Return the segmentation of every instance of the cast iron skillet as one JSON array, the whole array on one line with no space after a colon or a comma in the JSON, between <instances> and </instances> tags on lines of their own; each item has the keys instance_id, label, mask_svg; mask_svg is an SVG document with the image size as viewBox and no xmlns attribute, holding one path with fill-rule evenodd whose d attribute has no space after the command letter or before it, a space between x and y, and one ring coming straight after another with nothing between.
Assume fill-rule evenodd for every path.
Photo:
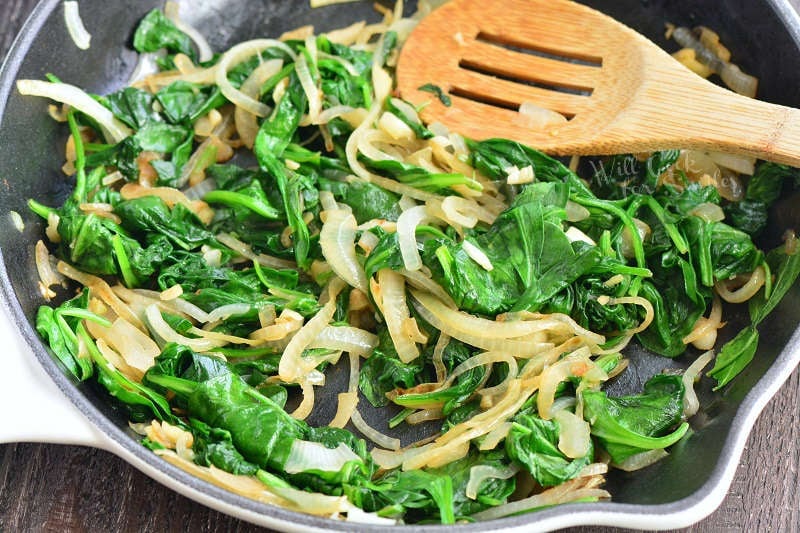
<instances>
[{"instance_id":1,"label":"cast iron skillet","mask_svg":"<svg viewBox=\"0 0 800 533\"><path fill-rule=\"evenodd\" d=\"M0 73L0 216L5 224L0 231L0 276L5 306L17 328L49 376L94 425L107 436L118 454L156 479L203 503L261 525L307 531L313 529L348 530L354 526L263 505L222 491L167 464L140 445L127 427L126 418L112 408L103 394L91 385L73 383L60 369L31 326L41 300L32 249L43 233L41 223L26 209L26 200L33 197L48 205L59 205L71 188L60 172L66 131L46 116L47 101L18 95L13 86L17 78L42 78L48 72L95 93L107 93L123 86L138 59L129 46L133 27L143 14L164 1L81 0L82 20L93 35L90 50L79 52L66 33L59 0L42 0L24 27ZM800 360L800 294L796 287L762 329L762 343L754 363L722 393L712 393L705 380L700 386L701 412L692 420L693 432L673 448L670 458L635 474L612 473L607 484L615 499L610 503L568 505L488 523L459 526L464 532L503 529L545 529L584 524L604 524L655 529L685 526L704 517L720 504L730 484L748 434L758 414ZM716 0L601 0L585 2L628 24L664 46L664 21L685 25L704 24L718 31L744 70L761 78L759 98L784 105L800 107L800 21L785 0L729 0L722 5ZM320 31L340 27L359 19L376 17L369 1L311 10L307 0L204 0L183 11L188 21L202 30L216 51L248 38L279 35L285 30L311 23ZM639 391L644 380L666 367L686 367L687 359L668 360L631 348L632 368L612 386L615 393ZM776 209L775 220L792 222L797 218L788 201ZM23 215L25 231L11 230L6 217L10 209ZM774 224L766 238L773 244L785 226ZM364 416L376 426L385 415L368 411ZM432 531L441 527L416 525L403 530ZM727 334L737 330L735 316ZM362 526L363 531L376 531L375 526Z\"/></svg>"}]
</instances>

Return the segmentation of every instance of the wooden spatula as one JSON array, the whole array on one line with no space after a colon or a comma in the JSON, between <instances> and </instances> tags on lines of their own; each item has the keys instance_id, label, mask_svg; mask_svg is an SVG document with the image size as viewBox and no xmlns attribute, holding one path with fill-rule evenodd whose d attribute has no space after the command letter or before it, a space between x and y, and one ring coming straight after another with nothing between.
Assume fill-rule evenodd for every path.
<instances>
[{"instance_id":1,"label":"wooden spatula","mask_svg":"<svg viewBox=\"0 0 800 533\"><path fill-rule=\"evenodd\" d=\"M426 122L440 121L453 130L473 139L508 137L556 155L597 155L679 148L721 151L800 166L800 111L743 97L700 78L640 34L594 9L566 0L452 0L424 18L403 46L397 67L398 85L401 96L415 105L427 104L421 113ZM526 101L564 115L569 121L542 129L530 128L529 119L516 111ZM419 87L430 83L439 87L452 99L450 107Z\"/></svg>"}]
</instances>

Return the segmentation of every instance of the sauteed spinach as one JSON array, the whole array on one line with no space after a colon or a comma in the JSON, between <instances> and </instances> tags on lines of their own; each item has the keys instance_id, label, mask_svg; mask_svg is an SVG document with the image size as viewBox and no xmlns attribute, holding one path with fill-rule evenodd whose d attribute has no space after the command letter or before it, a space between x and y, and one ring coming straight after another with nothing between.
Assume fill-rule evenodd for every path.
<instances>
[{"instance_id":1,"label":"sauteed spinach","mask_svg":"<svg viewBox=\"0 0 800 533\"><path fill-rule=\"evenodd\" d=\"M290 508L343 517L360 507L372 521L453 522L489 518L569 501L595 501L609 495L598 487L607 464L624 466L670 446L688 434L687 379L666 373L651 377L640 394L612 398L600 386L625 369L625 346L633 339L657 355L691 358L714 346L722 322L720 296L734 300L752 285L749 324L722 347L709 374L719 389L734 379L756 355L759 326L793 285L800 271L795 236L766 254L756 241L781 190L797 186L797 170L770 163L758 164L742 199L724 200L712 179L693 176L684 151L612 156L579 173L536 149L505 139L471 140L420 122L412 105L390 96L390 74L400 38L389 25L377 44L343 44L331 36L293 36L281 43L255 44L229 62L222 87L215 70L232 51L201 63L189 37L157 9L143 19L132 42L139 53L157 53L162 72L106 96L92 95L110 116L67 107L65 117L70 133L67 168L75 189L61 206L46 206L31 198L29 207L46 222L55 269L80 285L70 298L40 307L35 327L75 380L96 382L129 417L146 445L177 464L192 462L222 484L218 469L239 477L223 479L233 491L246 479ZM305 422L327 372L344 372L341 353L350 354L350 388L338 392L339 410L331 426ZM371 451L364 436L387 448L399 447L389 428L427 421L434 438L405 451ZM385 426L369 428L359 414L365 402L386 410ZM131 134L115 143L106 125L126 127ZM66 85L52 81L55 96Z\"/></svg>"}]
</instances>

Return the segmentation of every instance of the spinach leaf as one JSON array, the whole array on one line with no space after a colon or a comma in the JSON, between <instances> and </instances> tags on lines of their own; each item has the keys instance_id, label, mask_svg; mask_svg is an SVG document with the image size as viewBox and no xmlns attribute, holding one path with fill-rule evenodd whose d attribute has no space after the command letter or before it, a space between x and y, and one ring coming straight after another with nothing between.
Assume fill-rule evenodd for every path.
<instances>
[{"instance_id":1,"label":"spinach leaf","mask_svg":"<svg viewBox=\"0 0 800 533\"><path fill-rule=\"evenodd\" d=\"M555 486L575 477L584 467L593 461L594 451L591 445L585 457L570 460L558 448L558 442L560 431L560 425L554 420L544 420L533 414L520 414L515 417L505 442L505 448L510 458L519 463L529 472L538 483L544 487Z\"/></svg>"},{"instance_id":2,"label":"spinach leaf","mask_svg":"<svg viewBox=\"0 0 800 533\"><path fill-rule=\"evenodd\" d=\"M752 360L755 354L759 340L758 325L764 321L788 292L795 282L800 274L800 254L787 254L784 246L770 252L767 257L767 263L769 267L768 276L770 271L775 273L775 280L768 292L765 288L751 299L749 308L751 324L742 330L732 339L723 346L715 361L715 366L707 373L717 381L716 391L724 386L740 373Z\"/></svg>"},{"instance_id":3,"label":"spinach leaf","mask_svg":"<svg viewBox=\"0 0 800 533\"><path fill-rule=\"evenodd\" d=\"M290 83L286 93L271 116L263 122L256 137L254 151L262 171L269 173L274 179L282 198L284 211L292 231L295 258L299 266L304 268L309 265L310 237L308 228L302 218L303 208L300 177L286 168L281 158L283 153L291 141L307 105L305 93L296 74L290 76Z\"/></svg>"},{"instance_id":4,"label":"spinach leaf","mask_svg":"<svg viewBox=\"0 0 800 533\"><path fill-rule=\"evenodd\" d=\"M604 391L594 390L583 391L584 417L590 424L592 433L611 456L613 462L618 463L631 456L646 450L665 448L673 444L683 437L689 427L687 423L681 423L672 433L667 432L680 423L683 407L684 389L681 376L659 374L646 381L642 394L613 398L608 396Z\"/></svg>"},{"instance_id":5,"label":"spinach leaf","mask_svg":"<svg viewBox=\"0 0 800 533\"><path fill-rule=\"evenodd\" d=\"M152 9L140 22L134 35L133 46L138 52L155 52L161 49L166 49L170 52L187 54L194 62L197 58L190 37L180 30L159 9Z\"/></svg>"},{"instance_id":6,"label":"spinach leaf","mask_svg":"<svg viewBox=\"0 0 800 533\"><path fill-rule=\"evenodd\" d=\"M428 83L418 87L418 90L431 93L435 95L441 102L441 103L447 107L451 107L452 103L450 96L445 93L442 88L432 83Z\"/></svg>"},{"instance_id":7,"label":"spinach leaf","mask_svg":"<svg viewBox=\"0 0 800 533\"><path fill-rule=\"evenodd\" d=\"M147 124L154 122L160 122L161 118L157 112L153 109L154 98L152 94L144 90L133 87L127 87L105 97L104 102L107 106L117 118L132 128L137 130Z\"/></svg>"},{"instance_id":8,"label":"spinach leaf","mask_svg":"<svg viewBox=\"0 0 800 533\"><path fill-rule=\"evenodd\" d=\"M385 394L399 387L406 388L412 387L415 383L416 377L422 370L421 357L407 364L401 361L395 350L387 329L383 328L379 333L379 345L373 350L372 355L363 362L359 374L359 389L373 406L379 407L388 406L389 400Z\"/></svg>"}]
</instances>

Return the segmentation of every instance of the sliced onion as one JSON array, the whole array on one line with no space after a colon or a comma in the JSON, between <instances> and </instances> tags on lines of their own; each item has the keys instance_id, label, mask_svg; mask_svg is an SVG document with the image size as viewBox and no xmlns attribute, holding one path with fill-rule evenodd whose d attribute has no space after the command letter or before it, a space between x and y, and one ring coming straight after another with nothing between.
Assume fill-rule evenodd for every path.
<instances>
[{"instance_id":1,"label":"sliced onion","mask_svg":"<svg viewBox=\"0 0 800 533\"><path fill-rule=\"evenodd\" d=\"M766 282L766 272L763 266L758 266L751 274L747 282L736 290L730 290L726 281L717 281L715 284L715 290L724 301L731 303L742 303L748 300L754 296Z\"/></svg>"},{"instance_id":2,"label":"sliced onion","mask_svg":"<svg viewBox=\"0 0 800 533\"><path fill-rule=\"evenodd\" d=\"M379 117L378 124L382 131L386 133L395 140L405 140L409 141L415 139L415 133L410 127L393 113L386 111Z\"/></svg>"},{"instance_id":3,"label":"sliced onion","mask_svg":"<svg viewBox=\"0 0 800 533\"><path fill-rule=\"evenodd\" d=\"M597 488L580 488L567 491L563 489L568 482L527 498L491 508L471 515L473 519L482 521L495 519L511 515L531 511L535 509L573 502L607 499L611 497L610 493L605 490Z\"/></svg>"},{"instance_id":4,"label":"sliced onion","mask_svg":"<svg viewBox=\"0 0 800 533\"><path fill-rule=\"evenodd\" d=\"M435 447L435 443L429 443L415 447L409 447L402 450L391 451L383 449L375 448L370 452L375 463L382 468L387 470L396 468L400 466L407 460L415 456L425 452Z\"/></svg>"},{"instance_id":5,"label":"sliced onion","mask_svg":"<svg viewBox=\"0 0 800 533\"><path fill-rule=\"evenodd\" d=\"M77 87L64 83L54 83L37 80L17 80L17 87L19 94L44 97L66 104L80 111L95 120L102 129L105 137L110 141L116 144L131 135L132 131L124 124L116 118L110 110L104 107L85 92Z\"/></svg>"},{"instance_id":6,"label":"sliced onion","mask_svg":"<svg viewBox=\"0 0 800 533\"><path fill-rule=\"evenodd\" d=\"M421 258L417 248L416 231L417 226L431 220L431 217L426 206L417 206L402 212L397 221L397 226L398 242L404 264L405 269L411 271L419 270L422 266Z\"/></svg>"},{"instance_id":7,"label":"sliced onion","mask_svg":"<svg viewBox=\"0 0 800 533\"><path fill-rule=\"evenodd\" d=\"M117 318L112 324L110 328L106 328L91 321L85 321L88 330L95 338L102 339L112 347L117 353L121 355L127 365L143 373L153 366L155 358L160 354L161 350L152 339L129 322L121 318Z\"/></svg>"},{"instance_id":8,"label":"sliced onion","mask_svg":"<svg viewBox=\"0 0 800 533\"><path fill-rule=\"evenodd\" d=\"M309 348L323 348L348 352L366 356L378 345L378 337L374 334L370 332L359 328L347 326L328 326L323 330L311 344Z\"/></svg>"},{"instance_id":9,"label":"sliced onion","mask_svg":"<svg viewBox=\"0 0 800 533\"><path fill-rule=\"evenodd\" d=\"M488 338L514 338L521 337L547 329L552 324L561 322L547 315L541 315L543 320L514 320L498 321L490 320L456 310L450 309L431 295L412 289L412 295L423 307L429 310L446 324L450 330L468 332Z\"/></svg>"},{"instance_id":10,"label":"sliced onion","mask_svg":"<svg viewBox=\"0 0 800 533\"><path fill-rule=\"evenodd\" d=\"M304 319L301 315L289 309L284 309L279 317L277 317L273 323L251 332L250 337L255 340L268 341L266 342L282 340L292 335L302 327Z\"/></svg>"},{"instance_id":11,"label":"sliced onion","mask_svg":"<svg viewBox=\"0 0 800 533\"><path fill-rule=\"evenodd\" d=\"M338 394L338 404L337 411L333 419L328 425L329 427L344 428L350 420L353 413L357 407L358 401L358 396L357 392L347 392Z\"/></svg>"},{"instance_id":12,"label":"sliced onion","mask_svg":"<svg viewBox=\"0 0 800 533\"><path fill-rule=\"evenodd\" d=\"M571 243L578 242L584 242L592 246L596 246L595 240L593 240L581 230L574 226L569 226L565 234Z\"/></svg>"},{"instance_id":13,"label":"sliced onion","mask_svg":"<svg viewBox=\"0 0 800 533\"><path fill-rule=\"evenodd\" d=\"M207 352L227 343L202 338L196 339L186 337L173 330L164 319L159 309L156 305L151 305L146 308L145 313L148 325L154 334L158 335L164 342L174 342L185 346L196 352Z\"/></svg>"},{"instance_id":14,"label":"sliced onion","mask_svg":"<svg viewBox=\"0 0 800 533\"><path fill-rule=\"evenodd\" d=\"M511 422L503 422L488 433L486 435L480 442L478 448L482 451L495 449L502 440L506 438L512 426Z\"/></svg>"},{"instance_id":15,"label":"sliced onion","mask_svg":"<svg viewBox=\"0 0 800 533\"><path fill-rule=\"evenodd\" d=\"M456 196L448 196L441 202L441 208L446 217L447 221L462 227L471 228L475 227L478 221L478 217L463 213L460 209L469 201L463 198Z\"/></svg>"},{"instance_id":16,"label":"sliced onion","mask_svg":"<svg viewBox=\"0 0 800 533\"><path fill-rule=\"evenodd\" d=\"M215 236L216 240L241 256L256 262L263 266L280 269L290 269L297 270L297 266L294 262L262 254L255 254L249 245L241 241L226 233L221 233Z\"/></svg>"},{"instance_id":17,"label":"sliced onion","mask_svg":"<svg viewBox=\"0 0 800 533\"><path fill-rule=\"evenodd\" d=\"M263 483L254 477L231 474L215 467L204 467L196 464L192 461L181 457L173 450L165 449L155 449L155 453L169 463L199 478L231 492L257 501L295 510L301 510L295 504L269 491ZM310 508L307 512L317 514L317 508ZM329 513L318 513L324 515Z\"/></svg>"},{"instance_id":18,"label":"sliced onion","mask_svg":"<svg viewBox=\"0 0 800 533\"><path fill-rule=\"evenodd\" d=\"M318 118L321 111L322 101L322 94L316 83L311 76L309 66L305 54L300 54L297 58L295 64L295 71L307 98L309 108L308 113L311 124L318 124ZM308 45L309 38L305 41Z\"/></svg>"},{"instance_id":19,"label":"sliced onion","mask_svg":"<svg viewBox=\"0 0 800 533\"><path fill-rule=\"evenodd\" d=\"M89 288L120 317L126 320L142 331L146 328L136 313L116 295L109 285L101 278L80 271L60 260L57 265L57 270L62 274L68 278L78 282Z\"/></svg>"},{"instance_id":20,"label":"sliced onion","mask_svg":"<svg viewBox=\"0 0 800 533\"><path fill-rule=\"evenodd\" d=\"M476 465L471 468L468 482L466 486L465 494L469 499L476 500L480 485L484 480L491 479L500 479L504 480L512 477L519 471L519 467L515 465L509 465L501 468L488 465Z\"/></svg>"},{"instance_id":21,"label":"sliced onion","mask_svg":"<svg viewBox=\"0 0 800 533\"><path fill-rule=\"evenodd\" d=\"M299 381L317 366L318 362L303 360L302 353L320 334L328 326L336 311L336 298L343 287L343 283L339 278L335 278L329 283L328 290L329 300L292 338L283 353L279 363L279 375L283 381L290 383Z\"/></svg>"},{"instance_id":22,"label":"sliced onion","mask_svg":"<svg viewBox=\"0 0 800 533\"><path fill-rule=\"evenodd\" d=\"M289 56L293 61L297 61L297 56L292 49L280 41L271 39L257 39L243 42L229 49L220 59L215 72L215 80L221 91L226 98L237 106L241 107L250 113L259 117L266 117L270 112L269 107L242 92L234 87L227 78L228 70L234 66L251 57L260 53L269 48L278 48Z\"/></svg>"},{"instance_id":23,"label":"sliced onion","mask_svg":"<svg viewBox=\"0 0 800 533\"><path fill-rule=\"evenodd\" d=\"M694 386L695 381L705 367L713 360L715 355L713 350L709 350L702 354L685 370L682 380L685 391L683 403L683 414L687 419L695 415L699 408L699 402Z\"/></svg>"},{"instance_id":24,"label":"sliced onion","mask_svg":"<svg viewBox=\"0 0 800 533\"><path fill-rule=\"evenodd\" d=\"M521 185L531 183L535 180L535 174L532 166L528 165L520 169L514 167L514 171L508 174L507 181L508 185Z\"/></svg>"},{"instance_id":25,"label":"sliced onion","mask_svg":"<svg viewBox=\"0 0 800 533\"><path fill-rule=\"evenodd\" d=\"M636 471L647 467L655 463L668 456L668 453L662 448L649 450L628 457L619 463L615 463L613 466L621 470L628 472Z\"/></svg>"},{"instance_id":26,"label":"sliced onion","mask_svg":"<svg viewBox=\"0 0 800 533\"><path fill-rule=\"evenodd\" d=\"M596 366L588 357L585 351L582 349L574 352L568 355L561 360L544 369L542 373L537 401L537 408L539 416L547 421L552 418L551 408L554 402L557 389L559 385L570 377L574 376L576 367L582 368L583 367Z\"/></svg>"},{"instance_id":27,"label":"sliced onion","mask_svg":"<svg viewBox=\"0 0 800 533\"><path fill-rule=\"evenodd\" d=\"M330 496L316 492L309 492L297 489L287 486L270 486L269 490L285 499L294 503L295 508L307 513L327 517L348 511L353 506L349 502L346 496Z\"/></svg>"},{"instance_id":28,"label":"sliced onion","mask_svg":"<svg viewBox=\"0 0 800 533\"><path fill-rule=\"evenodd\" d=\"M320 234L320 245L324 257L331 268L336 274L350 285L363 291L367 290L368 286L364 270L356 257L355 240L357 223L355 217L349 212L337 209L333 211L326 211L327 217Z\"/></svg>"},{"instance_id":29,"label":"sliced onion","mask_svg":"<svg viewBox=\"0 0 800 533\"><path fill-rule=\"evenodd\" d=\"M68 0L63 2L64 10L64 16L67 29L70 36L77 47L82 50L87 50L90 46L91 36L85 27L79 13L79 7L77 1Z\"/></svg>"},{"instance_id":30,"label":"sliced onion","mask_svg":"<svg viewBox=\"0 0 800 533\"><path fill-rule=\"evenodd\" d=\"M384 434L367 424L363 419L358 409L355 409L351 416L351 420L356 429L364 435L365 437L379 446L391 450L399 450L401 445L400 440Z\"/></svg>"},{"instance_id":31,"label":"sliced onion","mask_svg":"<svg viewBox=\"0 0 800 533\"><path fill-rule=\"evenodd\" d=\"M213 179L206 179L184 190L183 193L189 201L202 200L210 191L216 190L217 186Z\"/></svg>"},{"instance_id":32,"label":"sliced onion","mask_svg":"<svg viewBox=\"0 0 800 533\"><path fill-rule=\"evenodd\" d=\"M696 216L708 222L719 222L725 219L725 213L720 205L708 202L697 205L688 213L691 215Z\"/></svg>"},{"instance_id":33,"label":"sliced onion","mask_svg":"<svg viewBox=\"0 0 800 533\"><path fill-rule=\"evenodd\" d=\"M185 315L199 322L204 323L208 322L208 314L197 306L181 298L176 299L168 302L159 302L160 297L160 293L144 289L138 289L130 290L117 284L114 288L114 292L124 299L128 299L128 295L137 295L151 299L153 303L158 303L163 305L172 311Z\"/></svg>"},{"instance_id":34,"label":"sliced onion","mask_svg":"<svg viewBox=\"0 0 800 533\"><path fill-rule=\"evenodd\" d=\"M180 284L176 284L171 287L165 290L160 293L160 299L163 301L168 301L173 300L183 295L183 289Z\"/></svg>"},{"instance_id":35,"label":"sliced onion","mask_svg":"<svg viewBox=\"0 0 800 533\"><path fill-rule=\"evenodd\" d=\"M564 115L537 105L532 102L523 102L519 108L519 115L512 120L516 123L532 129L541 130L549 126L561 125L567 123L567 119Z\"/></svg>"},{"instance_id":36,"label":"sliced onion","mask_svg":"<svg viewBox=\"0 0 800 533\"><path fill-rule=\"evenodd\" d=\"M198 216L199 219L207 225L213 217L213 212L206 203L198 200L190 201L183 192L171 187L144 187L136 183L128 183L121 188L120 193L123 198L127 200L149 196L156 196L163 200L170 208L177 204L181 204Z\"/></svg>"},{"instance_id":37,"label":"sliced onion","mask_svg":"<svg viewBox=\"0 0 800 533\"><path fill-rule=\"evenodd\" d=\"M332 472L339 472L347 462L362 460L353 451L342 442L335 448L329 448L321 443L295 439L292 444L287 458L283 468L289 474L311 471Z\"/></svg>"},{"instance_id":38,"label":"sliced onion","mask_svg":"<svg viewBox=\"0 0 800 533\"><path fill-rule=\"evenodd\" d=\"M756 158L747 156L743 156L718 152L708 152L707 155L718 165L738 173L750 176L754 174L755 170Z\"/></svg>"},{"instance_id":39,"label":"sliced onion","mask_svg":"<svg viewBox=\"0 0 800 533\"><path fill-rule=\"evenodd\" d=\"M417 288L430 293L441 301L446 306L456 310L457 306L448 293L428 275L420 271L409 271L401 268L398 273L404 276L410 286Z\"/></svg>"},{"instance_id":40,"label":"sliced onion","mask_svg":"<svg viewBox=\"0 0 800 533\"><path fill-rule=\"evenodd\" d=\"M419 350L416 344L403 328L404 321L411 317L406 300L405 284L403 277L390 269L386 268L378 272L378 282L380 289L380 294L378 298L373 294L384 316L389 333L399 357L405 364L419 357Z\"/></svg>"},{"instance_id":41,"label":"sliced onion","mask_svg":"<svg viewBox=\"0 0 800 533\"><path fill-rule=\"evenodd\" d=\"M244 303L235 303L218 307L212 310L208 315L207 322L214 322L226 320L232 316L247 314L251 309L251 305Z\"/></svg>"},{"instance_id":42,"label":"sliced onion","mask_svg":"<svg viewBox=\"0 0 800 533\"><path fill-rule=\"evenodd\" d=\"M565 208L568 222L578 222L586 219L590 217L591 215L588 209L581 205L575 202L568 201Z\"/></svg>"},{"instance_id":43,"label":"sliced onion","mask_svg":"<svg viewBox=\"0 0 800 533\"><path fill-rule=\"evenodd\" d=\"M164 11L167 18L172 21L176 28L186 34L195 44L197 48L199 61L204 63L213 59L213 51L205 38L197 29L183 21L179 16L179 6L177 2L168 1L165 6Z\"/></svg>"},{"instance_id":44,"label":"sliced onion","mask_svg":"<svg viewBox=\"0 0 800 533\"><path fill-rule=\"evenodd\" d=\"M570 411L564 409L559 411L554 414L553 419L559 424L560 428L558 446L559 450L568 457L573 459L586 456L591 447L590 428L589 423Z\"/></svg>"},{"instance_id":45,"label":"sliced onion","mask_svg":"<svg viewBox=\"0 0 800 533\"><path fill-rule=\"evenodd\" d=\"M60 285L64 283L65 278L53 268L53 264L48 249L42 240L38 240L34 248L35 254L35 261L40 282L49 292L53 285ZM55 296L55 293L52 293L51 298Z\"/></svg>"},{"instance_id":46,"label":"sliced onion","mask_svg":"<svg viewBox=\"0 0 800 533\"><path fill-rule=\"evenodd\" d=\"M464 250L470 258L487 271L492 271L494 267L487 255L479 248L470 241L464 239L462 246Z\"/></svg>"}]
</instances>

